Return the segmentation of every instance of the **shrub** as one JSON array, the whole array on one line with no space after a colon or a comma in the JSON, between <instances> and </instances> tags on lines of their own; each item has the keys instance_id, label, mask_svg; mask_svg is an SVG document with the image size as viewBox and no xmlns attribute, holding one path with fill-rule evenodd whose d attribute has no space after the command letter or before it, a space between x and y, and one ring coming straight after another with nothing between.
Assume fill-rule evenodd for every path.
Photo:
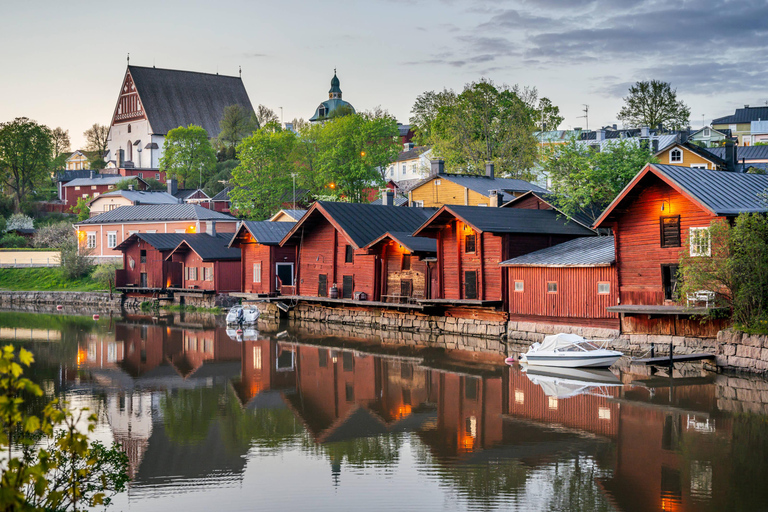
<instances>
[{"instance_id":1,"label":"shrub","mask_svg":"<svg viewBox=\"0 0 768 512\"><path fill-rule=\"evenodd\" d=\"M115 285L115 271L123 267L121 264L111 263L104 263L96 266L96 268L93 272L91 277L98 283L105 288L111 291Z\"/></svg>"},{"instance_id":2,"label":"shrub","mask_svg":"<svg viewBox=\"0 0 768 512\"><path fill-rule=\"evenodd\" d=\"M163 184L158 180L153 178L145 178L144 180L147 184L147 190L152 191L163 191L167 190L167 186Z\"/></svg>"},{"instance_id":3,"label":"shrub","mask_svg":"<svg viewBox=\"0 0 768 512\"><path fill-rule=\"evenodd\" d=\"M75 206L71 207L71 212L77 215L77 220L81 222L82 221L87 220L90 216L90 209L88 205L88 200L82 197L80 199L79 197Z\"/></svg>"},{"instance_id":4,"label":"shrub","mask_svg":"<svg viewBox=\"0 0 768 512\"><path fill-rule=\"evenodd\" d=\"M21 213L17 213L10 216L7 221L5 230L8 231L19 229L34 229L34 223L32 218L28 216Z\"/></svg>"},{"instance_id":5,"label":"shrub","mask_svg":"<svg viewBox=\"0 0 768 512\"><path fill-rule=\"evenodd\" d=\"M33 246L39 248L58 248L67 243L76 243L75 232L70 222L60 222L59 223L51 224L38 229L35 234L32 241Z\"/></svg>"},{"instance_id":6,"label":"shrub","mask_svg":"<svg viewBox=\"0 0 768 512\"><path fill-rule=\"evenodd\" d=\"M78 253L78 243L67 242L60 246L60 267L65 278L70 279L77 279L89 273L93 265L88 249L87 251L83 246Z\"/></svg>"},{"instance_id":7,"label":"shrub","mask_svg":"<svg viewBox=\"0 0 768 512\"><path fill-rule=\"evenodd\" d=\"M28 246L28 242L27 238L17 234L13 233L6 233L0 240L0 246L4 248L23 248Z\"/></svg>"}]
</instances>

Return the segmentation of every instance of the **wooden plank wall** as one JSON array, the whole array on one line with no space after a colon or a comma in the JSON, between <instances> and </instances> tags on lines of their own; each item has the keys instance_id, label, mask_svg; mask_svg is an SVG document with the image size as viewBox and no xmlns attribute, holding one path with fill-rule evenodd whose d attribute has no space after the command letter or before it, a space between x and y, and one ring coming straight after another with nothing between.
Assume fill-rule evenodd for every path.
<instances>
[{"instance_id":1,"label":"wooden plank wall","mask_svg":"<svg viewBox=\"0 0 768 512\"><path fill-rule=\"evenodd\" d=\"M400 245L394 242L390 242L383 247L383 257L386 262L386 280L382 291L382 295L388 295L401 292L401 280L411 280L413 285L413 293L420 292L422 297L427 297L426 293L427 289L426 279L427 273L427 263L423 261L419 261L417 257L412 255L410 263L410 270L402 270L403 258L407 251L398 247Z\"/></svg>"},{"instance_id":2,"label":"wooden plank wall","mask_svg":"<svg viewBox=\"0 0 768 512\"><path fill-rule=\"evenodd\" d=\"M162 288L166 287L166 276L164 272L164 261L168 251L164 252L159 251L142 240L139 239L136 243L132 244L124 253L124 264L126 279L126 284L130 284L136 286L140 285L140 273L147 273L147 287L154 288ZM141 264L140 253L141 250L146 250L146 263ZM134 259L134 267L132 270L130 264L130 258Z\"/></svg>"},{"instance_id":3,"label":"wooden plank wall","mask_svg":"<svg viewBox=\"0 0 768 512\"><path fill-rule=\"evenodd\" d=\"M224 261L214 261L214 279L213 283L216 293L220 293L237 292L241 291L241 263L237 260L228 260Z\"/></svg>"}]
</instances>

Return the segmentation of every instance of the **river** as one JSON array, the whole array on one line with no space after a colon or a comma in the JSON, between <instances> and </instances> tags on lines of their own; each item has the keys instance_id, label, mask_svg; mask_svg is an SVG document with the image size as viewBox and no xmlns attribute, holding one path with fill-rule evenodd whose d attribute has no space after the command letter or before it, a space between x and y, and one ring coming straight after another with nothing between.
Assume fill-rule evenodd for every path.
<instances>
[{"instance_id":1,"label":"river","mask_svg":"<svg viewBox=\"0 0 768 512\"><path fill-rule=\"evenodd\" d=\"M355 329L330 328L321 324L263 325L240 336L226 329L221 318L201 315L102 317L52 312L42 313L0 312L0 338L35 353L31 377L42 385L47 397L64 396L74 408L89 407L99 415L95 439L120 442L129 459L132 480L126 493L116 496L110 510L152 511L271 510L366 510L370 511L489 510L564 511L767 510L768 501L768 382L760 378L710 374L693 365L673 378L626 364L611 372L542 373L444 353L411 338L398 345L395 332L384 338Z\"/></svg>"}]
</instances>

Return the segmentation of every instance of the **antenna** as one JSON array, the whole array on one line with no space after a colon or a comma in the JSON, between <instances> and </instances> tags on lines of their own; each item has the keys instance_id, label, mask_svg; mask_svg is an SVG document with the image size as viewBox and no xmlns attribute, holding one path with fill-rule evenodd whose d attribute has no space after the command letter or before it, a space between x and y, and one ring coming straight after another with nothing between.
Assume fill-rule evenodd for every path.
<instances>
[{"instance_id":1,"label":"antenna","mask_svg":"<svg viewBox=\"0 0 768 512\"><path fill-rule=\"evenodd\" d=\"M579 118L585 118L586 122L586 130L589 131L588 116L589 109L589 105L585 104L583 104L584 108L583 110L584 114L583 116L576 116Z\"/></svg>"},{"instance_id":2,"label":"antenna","mask_svg":"<svg viewBox=\"0 0 768 512\"><path fill-rule=\"evenodd\" d=\"M127 64L130 65L130 53L127 53Z\"/></svg>"},{"instance_id":3,"label":"antenna","mask_svg":"<svg viewBox=\"0 0 768 512\"><path fill-rule=\"evenodd\" d=\"M242 68L243 67L239 66L239 75L241 79L242 77Z\"/></svg>"}]
</instances>

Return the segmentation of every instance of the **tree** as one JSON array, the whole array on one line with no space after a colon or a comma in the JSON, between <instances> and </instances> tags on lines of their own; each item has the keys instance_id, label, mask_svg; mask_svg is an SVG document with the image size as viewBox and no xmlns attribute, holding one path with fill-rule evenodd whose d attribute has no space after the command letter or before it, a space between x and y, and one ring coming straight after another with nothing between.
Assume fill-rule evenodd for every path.
<instances>
[{"instance_id":1,"label":"tree","mask_svg":"<svg viewBox=\"0 0 768 512\"><path fill-rule=\"evenodd\" d=\"M107 149L109 132L109 128L110 127L96 123L90 128L83 133L86 139L86 150L96 152L100 155L103 155Z\"/></svg>"},{"instance_id":2,"label":"tree","mask_svg":"<svg viewBox=\"0 0 768 512\"><path fill-rule=\"evenodd\" d=\"M616 117L626 125L632 127L656 127L662 125L676 130L688 125L690 116L690 108L681 100L677 99L676 89L672 89L669 83L655 80L649 81L639 81L629 88L629 95L624 98L624 105Z\"/></svg>"},{"instance_id":3,"label":"tree","mask_svg":"<svg viewBox=\"0 0 768 512\"><path fill-rule=\"evenodd\" d=\"M81 222L90 218L90 209L88 205L88 201L86 198L81 197L77 199L77 204L69 209L72 213L77 215L78 222Z\"/></svg>"},{"instance_id":4,"label":"tree","mask_svg":"<svg viewBox=\"0 0 768 512\"><path fill-rule=\"evenodd\" d=\"M117 190L129 190L137 185L137 180L128 178L119 181L115 184L114 189Z\"/></svg>"},{"instance_id":5,"label":"tree","mask_svg":"<svg viewBox=\"0 0 768 512\"><path fill-rule=\"evenodd\" d=\"M60 126L52 130L53 153L52 157L54 169L63 168L67 157L66 153L70 151L70 140L68 130L64 130Z\"/></svg>"},{"instance_id":6,"label":"tree","mask_svg":"<svg viewBox=\"0 0 768 512\"><path fill-rule=\"evenodd\" d=\"M256 110L255 114L257 125L256 124L257 129L265 127L268 124L273 122L278 123L281 121L273 110L263 105L259 105Z\"/></svg>"},{"instance_id":7,"label":"tree","mask_svg":"<svg viewBox=\"0 0 768 512\"><path fill-rule=\"evenodd\" d=\"M96 156L90 160L88 165L90 170L100 170L106 168L106 161L102 158L100 156Z\"/></svg>"},{"instance_id":8,"label":"tree","mask_svg":"<svg viewBox=\"0 0 768 512\"><path fill-rule=\"evenodd\" d=\"M76 241L71 222L63 221L65 222L59 222L45 226L37 230L33 236L32 245L37 248L58 248L63 244L68 242L73 243Z\"/></svg>"},{"instance_id":9,"label":"tree","mask_svg":"<svg viewBox=\"0 0 768 512\"><path fill-rule=\"evenodd\" d=\"M12 345L5 345L0 353L0 447L7 455L0 471L0 510L86 510L99 505L108 505L112 495L124 491L128 480L128 458L114 442L109 448L98 442L90 441L89 434L95 430L97 416L84 407L77 415L69 410L64 402L57 400L48 403L39 416L29 413L25 402L30 398L44 396L39 386L23 376L24 369L34 362L33 354L22 348L17 353ZM87 433L81 432L81 423L87 426Z\"/></svg>"},{"instance_id":10,"label":"tree","mask_svg":"<svg viewBox=\"0 0 768 512\"><path fill-rule=\"evenodd\" d=\"M30 217L22 213L17 213L10 216L7 221L5 230L8 231L23 229L34 229L34 220Z\"/></svg>"},{"instance_id":11,"label":"tree","mask_svg":"<svg viewBox=\"0 0 768 512\"><path fill-rule=\"evenodd\" d=\"M556 205L567 215L582 214L595 221L603 210L647 163L657 161L648 149L634 141L624 139L606 145L600 152L590 146L573 140L565 144L551 147L543 162L543 172L551 179L551 187Z\"/></svg>"},{"instance_id":12,"label":"tree","mask_svg":"<svg viewBox=\"0 0 768 512\"><path fill-rule=\"evenodd\" d=\"M556 130L565 118L560 115L560 109L556 106L546 97L542 97L539 102L537 110L538 114L536 121L539 130L543 131Z\"/></svg>"},{"instance_id":13,"label":"tree","mask_svg":"<svg viewBox=\"0 0 768 512\"><path fill-rule=\"evenodd\" d=\"M253 112L237 104L225 107L224 111L220 124L220 130L219 140L224 144L232 148L236 147L243 139L251 134L259 127Z\"/></svg>"},{"instance_id":14,"label":"tree","mask_svg":"<svg viewBox=\"0 0 768 512\"><path fill-rule=\"evenodd\" d=\"M260 219L266 218L281 206L281 196L292 187L291 173L295 171L295 165L292 155L298 137L291 131L282 129L274 123L262 128L242 142L239 148L240 163L232 172L231 181L234 187L230 193L231 200L237 211L249 217Z\"/></svg>"},{"instance_id":15,"label":"tree","mask_svg":"<svg viewBox=\"0 0 768 512\"><path fill-rule=\"evenodd\" d=\"M415 133L415 137L419 144L428 144L432 133L432 126L441 108L451 108L456 101L456 95L454 91L445 89L439 92L433 91L427 91L418 96L411 111L412 115L409 120L412 129Z\"/></svg>"},{"instance_id":16,"label":"tree","mask_svg":"<svg viewBox=\"0 0 768 512\"><path fill-rule=\"evenodd\" d=\"M484 80L469 84L451 105L438 108L437 114L430 127L430 135L426 142L431 143L435 155L445 160L447 169L451 172L483 174L486 163L494 163L497 173L502 176L532 180L534 176L533 168L537 155L537 142L533 135L535 130L537 113L535 106L536 90L532 88L509 87L505 85L497 87L492 81Z\"/></svg>"},{"instance_id":17,"label":"tree","mask_svg":"<svg viewBox=\"0 0 768 512\"><path fill-rule=\"evenodd\" d=\"M186 127L179 127L168 132L164 144L164 153L160 161L160 170L165 171L167 178L173 178L178 180L183 188L192 182L202 189L202 185L215 170L216 156L206 132L202 127L193 125Z\"/></svg>"},{"instance_id":18,"label":"tree","mask_svg":"<svg viewBox=\"0 0 768 512\"><path fill-rule=\"evenodd\" d=\"M24 117L5 123L0 123L0 179L14 196L14 209L19 212L22 201L31 192L50 175L53 151L53 143L51 130L46 127Z\"/></svg>"}]
</instances>

